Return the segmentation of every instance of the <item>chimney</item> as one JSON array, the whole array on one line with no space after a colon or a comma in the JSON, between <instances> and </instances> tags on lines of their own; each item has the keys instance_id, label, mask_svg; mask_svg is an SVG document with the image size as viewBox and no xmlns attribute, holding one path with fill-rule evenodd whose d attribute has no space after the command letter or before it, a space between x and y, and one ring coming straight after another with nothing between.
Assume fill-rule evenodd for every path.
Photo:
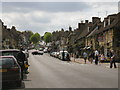
<instances>
[{"instance_id":1,"label":"chimney","mask_svg":"<svg viewBox=\"0 0 120 90\"><path fill-rule=\"evenodd\" d=\"M113 15L109 15L108 18L108 25L110 25L114 19L115 19L117 15L115 14L111 14Z\"/></svg>"},{"instance_id":2,"label":"chimney","mask_svg":"<svg viewBox=\"0 0 120 90\"><path fill-rule=\"evenodd\" d=\"M6 29L9 31L10 31L10 28Z\"/></svg>"},{"instance_id":3,"label":"chimney","mask_svg":"<svg viewBox=\"0 0 120 90\"><path fill-rule=\"evenodd\" d=\"M89 21L87 20L85 20L86 25Z\"/></svg>"},{"instance_id":4,"label":"chimney","mask_svg":"<svg viewBox=\"0 0 120 90\"><path fill-rule=\"evenodd\" d=\"M95 24L96 22L100 22L101 20L101 18L97 17L92 17L92 23Z\"/></svg>"},{"instance_id":5,"label":"chimney","mask_svg":"<svg viewBox=\"0 0 120 90\"><path fill-rule=\"evenodd\" d=\"M12 26L11 30L12 28L12 30L16 30L15 26Z\"/></svg>"},{"instance_id":6,"label":"chimney","mask_svg":"<svg viewBox=\"0 0 120 90\"><path fill-rule=\"evenodd\" d=\"M108 18L104 18L104 26L105 28L108 24Z\"/></svg>"},{"instance_id":7,"label":"chimney","mask_svg":"<svg viewBox=\"0 0 120 90\"><path fill-rule=\"evenodd\" d=\"M7 26L4 26L5 29L7 29Z\"/></svg>"},{"instance_id":8,"label":"chimney","mask_svg":"<svg viewBox=\"0 0 120 90\"><path fill-rule=\"evenodd\" d=\"M78 23L78 29L81 29L85 27L85 23Z\"/></svg>"},{"instance_id":9,"label":"chimney","mask_svg":"<svg viewBox=\"0 0 120 90\"><path fill-rule=\"evenodd\" d=\"M64 32L64 29L62 27L61 30L62 31Z\"/></svg>"},{"instance_id":10,"label":"chimney","mask_svg":"<svg viewBox=\"0 0 120 90\"><path fill-rule=\"evenodd\" d=\"M70 25L69 27L69 31L72 31L72 27Z\"/></svg>"},{"instance_id":11,"label":"chimney","mask_svg":"<svg viewBox=\"0 0 120 90\"><path fill-rule=\"evenodd\" d=\"M83 20L81 20L81 23L83 23Z\"/></svg>"}]
</instances>

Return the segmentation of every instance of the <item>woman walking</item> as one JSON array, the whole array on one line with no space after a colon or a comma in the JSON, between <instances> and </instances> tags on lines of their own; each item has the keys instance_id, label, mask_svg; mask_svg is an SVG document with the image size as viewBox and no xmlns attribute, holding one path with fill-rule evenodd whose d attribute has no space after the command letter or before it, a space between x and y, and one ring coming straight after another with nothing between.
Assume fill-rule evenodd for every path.
<instances>
[{"instance_id":1,"label":"woman walking","mask_svg":"<svg viewBox=\"0 0 120 90\"><path fill-rule=\"evenodd\" d=\"M85 53L84 51L83 56L85 63L86 65L87 56L88 56L86 52Z\"/></svg>"}]
</instances>

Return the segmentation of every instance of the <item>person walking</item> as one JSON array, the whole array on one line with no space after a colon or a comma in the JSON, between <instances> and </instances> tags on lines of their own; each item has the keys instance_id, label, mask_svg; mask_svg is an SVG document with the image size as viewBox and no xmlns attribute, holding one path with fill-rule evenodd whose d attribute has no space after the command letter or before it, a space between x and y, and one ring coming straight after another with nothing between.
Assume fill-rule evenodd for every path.
<instances>
[{"instance_id":1,"label":"person walking","mask_svg":"<svg viewBox=\"0 0 120 90\"><path fill-rule=\"evenodd\" d=\"M110 68L112 68L113 67L113 63L114 64L114 68L116 68L115 55L113 50L110 50Z\"/></svg>"},{"instance_id":2,"label":"person walking","mask_svg":"<svg viewBox=\"0 0 120 90\"><path fill-rule=\"evenodd\" d=\"M65 58L65 53L63 49L62 55L62 59L64 62Z\"/></svg>"},{"instance_id":3,"label":"person walking","mask_svg":"<svg viewBox=\"0 0 120 90\"><path fill-rule=\"evenodd\" d=\"M91 63L92 65L93 59L93 52L92 50L89 54L89 60Z\"/></svg>"},{"instance_id":4,"label":"person walking","mask_svg":"<svg viewBox=\"0 0 120 90\"><path fill-rule=\"evenodd\" d=\"M95 64L98 65L98 61L99 53L97 49L95 51Z\"/></svg>"},{"instance_id":5,"label":"person walking","mask_svg":"<svg viewBox=\"0 0 120 90\"><path fill-rule=\"evenodd\" d=\"M70 56L68 52L66 56L68 63L70 60Z\"/></svg>"},{"instance_id":6,"label":"person walking","mask_svg":"<svg viewBox=\"0 0 120 90\"><path fill-rule=\"evenodd\" d=\"M100 62L104 62L105 60L104 54L100 54Z\"/></svg>"},{"instance_id":7,"label":"person walking","mask_svg":"<svg viewBox=\"0 0 120 90\"><path fill-rule=\"evenodd\" d=\"M85 53L84 51L83 56L85 63L86 65L87 56L88 56L86 52Z\"/></svg>"},{"instance_id":8,"label":"person walking","mask_svg":"<svg viewBox=\"0 0 120 90\"><path fill-rule=\"evenodd\" d=\"M24 49L21 48L17 55L19 66L20 64L21 70L21 77L23 81L23 72L25 68L24 63L25 60L26 62L26 57L24 53L21 51Z\"/></svg>"}]
</instances>

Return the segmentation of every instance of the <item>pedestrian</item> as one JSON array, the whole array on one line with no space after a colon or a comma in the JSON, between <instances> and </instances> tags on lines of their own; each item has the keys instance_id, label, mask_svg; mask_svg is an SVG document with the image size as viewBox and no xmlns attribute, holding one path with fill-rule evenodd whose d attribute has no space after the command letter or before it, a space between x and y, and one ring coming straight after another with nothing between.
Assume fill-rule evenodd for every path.
<instances>
[{"instance_id":1,"label":"pedestrian","mask_svg":"<svg viewBox=\"0 0 120 90\"><path fill-rule=\"evenodd\" d=\"M93 53L92 50L89 54L89 60L91 63L92 65L93 59Z\"/></svg>"},{"instance_id":2,"label":"pedestrian","mask_svg":"<svg viewBox=\"0 0 120 90\"><path fill-rule=\"evenodd\" d=\"M70 56L68 52L66 56L68 62L69 60L70 62Z\"/></svg>"},{"instance_id":3,"label":"pedestrian","mask_svg":"<svg viewBox=\"0 0 120 90\"><path fill-rule=\"evenodd\" d=\"M78 57L79 59L78 51L75 53L77 59Z\"/></svg>"},{"instance_id":4,"label":"pedestrian","mask_svg":"<svg viewBox=\"0 0 120 90\"><path fill-rule=\"evenodd\" d=\"M65 58L65 53L63 49L62 55L62 59L64 62Z\"/></svg>"},{"instance_id":5,"label":"pedestrian","mask_svg":"<svg viewBox=\"0 0 120 90\"><path fill-rule=\"evenodd\" d=\"M85 63L86 65L87 56L88 56L86 52L85 53L84 51L83 56Z\"/></svg>"},{"instance_id":6,"label":"pedestrian","mask_svg":"<svg viewBox=\"0 0 120 90\"><path fill-rule=\"evenodd\" d=\"M105 61L105 58L103 54L101 54L100 57L100 61L103 62Z\"/></svg>"},{"instance_id":7,"label":"pedestrian","mask_svg":"<svg viewBox=\"0 0 120 90\"><path fill-rule=\"evenodd\" d=\"M110 67L111 69L114 63L114 68L116 68L115 55L113 50L110 50L110 56L109 54L110 58Z\"/></svg>"},{"instance_id":8,"label":"pedestrian","mask_svg":"<svg viewBox=\"0 0 120 90\"><path fill-rule=\"evenodd\" d=\"M24 63L25 60L26 62L26 57L24 53L21 51L24 49L21 48L17 55L18 62L21 68L21 77L23 81L23 72L25 68Z\"/></svg>"},{"instance_id":9,"label":"pedestrian","mask_svg":"<svg viewBox=\"0 0 120 90\"><path fill-rule=\"evenodd\" d=\"M94 55L95 53L95 64L98 65L98 61L99 53L97 49L96 48Z\"/></svg>"}]
</instances>

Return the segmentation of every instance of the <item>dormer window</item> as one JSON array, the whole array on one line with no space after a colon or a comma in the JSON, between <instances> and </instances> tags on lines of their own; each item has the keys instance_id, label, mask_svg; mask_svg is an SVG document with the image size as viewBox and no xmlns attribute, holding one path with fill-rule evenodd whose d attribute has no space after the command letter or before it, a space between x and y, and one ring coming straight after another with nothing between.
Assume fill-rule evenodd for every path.
<instances>
[{"instance_id":1,"label":"dormer window","mask_svg":"<svg viewBox=\"0 0 120 90\"><path fill-rule=\"evenodd\" d=\"M88 33L90 31L90 27L88 25Z\"/></svg>"}]
</instances>

